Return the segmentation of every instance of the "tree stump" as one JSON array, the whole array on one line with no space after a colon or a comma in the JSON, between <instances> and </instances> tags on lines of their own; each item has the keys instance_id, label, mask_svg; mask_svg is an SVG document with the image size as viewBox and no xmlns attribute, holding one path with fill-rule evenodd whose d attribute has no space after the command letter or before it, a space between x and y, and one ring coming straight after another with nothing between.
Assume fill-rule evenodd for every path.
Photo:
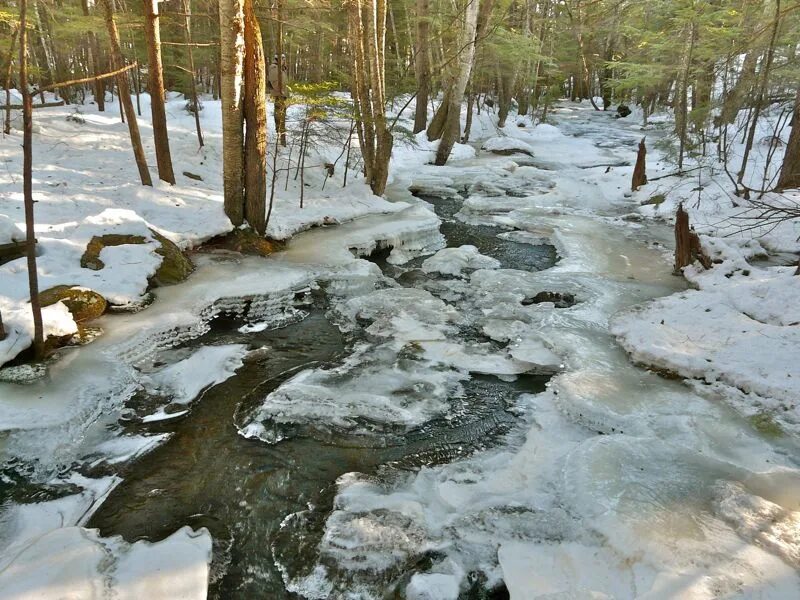
<instances>
[{"instance_id":1,"label":"tree stump","mask_svg":"<svg viewBox=\"0 0 800 600\"><path fill-rule=\"evenodd\" d=\"M680 203L676 214L675 233L675 255L674 274L680 275L683 268L691 264L696 260L706 269L711 268L712 264L710 259L703 251L698 235L691 229L689 221L689 216Z\"/></svg>"},{"instance_id":2,"label":"tree stump","mask_svg":"<svg viewBox=\"0 0 800 600\"><path fill-rule=\"evenodd\" d=\"M632 178L631 191L636 191L643 185L647 184L646 169L646 153L645 138L642 138L639 144L636 162Z\"/></svg>"}]
</instances>

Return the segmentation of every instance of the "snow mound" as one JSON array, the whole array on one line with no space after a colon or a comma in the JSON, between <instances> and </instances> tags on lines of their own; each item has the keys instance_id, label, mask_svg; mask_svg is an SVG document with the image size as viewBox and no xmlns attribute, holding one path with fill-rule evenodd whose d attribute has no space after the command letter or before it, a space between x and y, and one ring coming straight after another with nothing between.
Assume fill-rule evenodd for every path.
<instances>
[{"instance_id":1,"label":"snow mound","mask_svg":"<svg viewBox=\"0 0 800 600\"><path fill-rule=\"evenodd\" d=\"M21 242L25 240L25 232L17 226L17 224L4 214L0 214L0 245L12 242Z\"/></svg>"},{"instance_id":2,"label":"snow mound","mask_svg":"<svg viewBox=\"0 0 800 600\"><path fill-rule=\"evenodd\" d=\"M422 270L427 273L438 273L446 275L461 276L464 270L489 269L495 269L500 267L500 262L496 259L481 254L475 246L469 245L463 245L457 248L444 248L422 263Z\"/></svg>"},{"instance_id":3,"label":"snow mound","mask_svg":"<svg viewBox=\"0 0 800 600\"><path fill-rule=\"evenodd\" d=\"M530 156L534 156L534 148L529 144L518 137L504 136L497 136L489 139L483 144L482 148L487 151L499 154L525 154Z\"/></svg>"}]
</instances>

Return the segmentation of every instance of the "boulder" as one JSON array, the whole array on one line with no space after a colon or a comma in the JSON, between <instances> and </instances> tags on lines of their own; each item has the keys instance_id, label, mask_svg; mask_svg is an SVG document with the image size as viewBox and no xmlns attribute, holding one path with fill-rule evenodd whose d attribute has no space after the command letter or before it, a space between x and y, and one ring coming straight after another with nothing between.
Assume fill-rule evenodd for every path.
<instances>
[{"instance_id":1,"label":"boulder","mask_svg":"<svg viewBox=\"0 0 800 600\"><path fill-rule=\"evenodd\" d=\"M64 285L59 285L40 292L40 302L43 308L61 301L68 308L74 320L79 323L97 318L105 312L107 305L105 298L96 292L89 289Z\"/></svg>"},{"instance_id":2,"label":"boulder","mask_svg":"<svg viewBox=\"0 0 800 600\"><path fill-rule=\"evenodd\" d=\"M163 257L162 262L155 274L150 279L151 285L160 286L175 284L185 280L194 271L194 265L185 253L174 243L155 231L152 231L154 238L159 242L160 246L155 252Z\"/></svg>"},{"instance_id":3,"label":"boulder","mask_svg":"<svg viewBox=\"0 0 800 600\"><path fill-rule=\"evenodd\" d=\"M214 249L227 250L249 255L268 256L282 249L286 243L263 237L253 230L248 228L237 228L227 234L216 237L204 244L204 249Z\"/></svg>"},{"instance_id":4,"label":"boulder","mask_svg":"<svg viewBox=\"0 0 800 600\"><path fill-rule=\"evenodd\" d=\"M617 107L616 116L618 118L624 118L628 116L632 113L631 109L627 105L621 104Z\"/></svg>"},{"instance_id":5,"label":"boulder","mask_svg":"<svg viewBox=\"0 0 800 600\"><path fill-rule=\"evenodd\" d=\"M174 284L185 280L194 269L194 265L182 250L174 243L155 231L151 230L152 237L159 243L159 247L156 251L162 258L161 264L150 280L151 286L161 286ZM93 236L80 260L81 267L100 271L105 265L99 257L103 248L128 244L143 244L149 242L144 236L123 234L108 234L100 236Z\"/></svg>"}]
</instances>

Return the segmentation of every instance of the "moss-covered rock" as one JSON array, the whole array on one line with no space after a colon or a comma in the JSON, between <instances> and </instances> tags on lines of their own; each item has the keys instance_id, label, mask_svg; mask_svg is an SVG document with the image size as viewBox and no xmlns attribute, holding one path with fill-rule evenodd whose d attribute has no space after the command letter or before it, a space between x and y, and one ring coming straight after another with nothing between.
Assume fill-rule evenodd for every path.
<instances>
[{"instance_id":1,"label":"moss-covered rock","mask_svg":"<svg viewBox=\"0 0 800 600\"><path fill-rule=\"evenodd\" d=\"M100 254L103 248L107 247L124 245L129 244L143 244L147 242L145 237L138 235L116 234L107 234L100 236L94 236L87 245L86 249L80 260L81 267L93 270L99 270L103 269L105 265L100 258Z\"/></svg>"},{"instance_id":2,"label":"moss-covered rock","mask_svg":"<svg viewBox=\"0 0 800 600\"><path fill-rule=\"evenodd\" d=\"M175 244L160 234L151 230L154 237L161 246L155 251L164 258L162 262L155 274L150 279L151 285L161 286L174 284L185 280L194 271L194 265L185 253Z\"/></svg>"},{"instance_id":3,"label":"moss-covered rock","mask_svg":"<svg viewBox=\"0 0 800 600\"><path fill-rule=\"evenodd\" d=\"M666 200L666 196L663 194L656 194L641 203L642 206L652 205L657 206L661 205Z\"/></svg>"},{"instance_id":4,"label":"moss-covered rock","mask_svg":"<svg viewBox=\"0 0 800 600\"><path fill-rule=\"evenodd\" d=\"M171 285L185 280L194 269L194 265L182 250L174 243L155 231L151 230L152 237L160 244L156 251L162 258L161 264L154 275L150 279L151 286ZM106 266L100 258L103 248L131 244L144 244L149 241L142 235L114 234L107 234L100 236L94 236L88 244L80 262L82 267L94 270L101 270Z\"/></svg>"},{"instance_id":5,"label":"moss-covered rock","mask_svg":"<svg viewBox=\"0 0 800 600\"><path fill-rule=\"evenodd\" d=\"M273 240L262 236L252 229L244 229L238 228L222 236L218 236L210 240L204 245L204 249L221 250L227 250L249 255L267 256L283 249L286 243L277 240Z\"/></svg>"},{"instance_id":6,"label":"moss-covered rock","mask_svg":"<svg viewBox=\"0 0 800 600\"><path fill-rule=\"evenodd\" d=\"M97 318L105 312L107 305L105 298L96 292L89 289L64 285L60 285L40 292L40 302L43 307L51 305L61 301L66 305L76 322L82 322Z\"/></svg>"}]
</instances>

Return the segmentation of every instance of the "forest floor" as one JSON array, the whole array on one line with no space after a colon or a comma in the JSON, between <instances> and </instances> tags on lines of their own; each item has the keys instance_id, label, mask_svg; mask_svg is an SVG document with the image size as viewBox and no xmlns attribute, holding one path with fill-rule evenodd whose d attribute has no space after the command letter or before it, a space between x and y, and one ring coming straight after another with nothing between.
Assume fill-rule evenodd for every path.
<instances>
[{"instance_id":1,"label":"forest floor","mask_svg":"<svg viewBox=\"0 0 800 600\"><path fill-rule=\"evenodd\" d=\"M387 200L372 197L360 183L341 187L341 169L322 191L323 170L310 171L304 210L297 207L300 185L291 178L278 200L269 233L289 243L268 259L217 252L195 256L197 270L183 283L154 290L155 301L142 312L103 316L97 323L106 334L84 347L65 349L43 377L24 385L0 382L1 588L15 598L40 592L88 597L110 588L122 597L202 597L210 584L211 597L346 597L379 597L391 588L410 598L452 598L506 586L513 599L560 593L568 597L791 597L800 584L799 376L798 279L787 264L798 250L796 223L785 224L758 239L736 226L739 213L711 167L700 171L700 179L665 178L630 194L630 176L641 129L634 117L618 120L583 105L563 103L546 126L519 117L500 131L485 111L476 121L474 146L460 146L448 167L427 166L431 145L398 144ZM204 180L138 187L123 127L111 115L83 114L84 124L65 121L72 108L36 112L40 266L46 283L88 286L125 306L141 298L158 263L151 228L185 248L231 229L221 210L216 104L206 103L207 148L197 152L190 119L176 98L170 104L175 171L198 173ZM708 273L690 267L685 280L672 275L670 219L682 200L716 264ZM26 332L24 259L0 266L0 309L21 337ZM6 175L0 174L0 212L20 223L19 154L17 134L0 142ZM147 239L135 253L103 249L104 269L84 273L79 258L92 235L123 232ZM667 150L650 150L647 173L652 177L675 171ZM315 162L334 161L339 148L319 148ZM68 330L69 313L62 309L50 321ZM657 124L647 134L657 140L666 135ZM351 222L300 233L311 225Z\"/></svg>"}]
</instances>

